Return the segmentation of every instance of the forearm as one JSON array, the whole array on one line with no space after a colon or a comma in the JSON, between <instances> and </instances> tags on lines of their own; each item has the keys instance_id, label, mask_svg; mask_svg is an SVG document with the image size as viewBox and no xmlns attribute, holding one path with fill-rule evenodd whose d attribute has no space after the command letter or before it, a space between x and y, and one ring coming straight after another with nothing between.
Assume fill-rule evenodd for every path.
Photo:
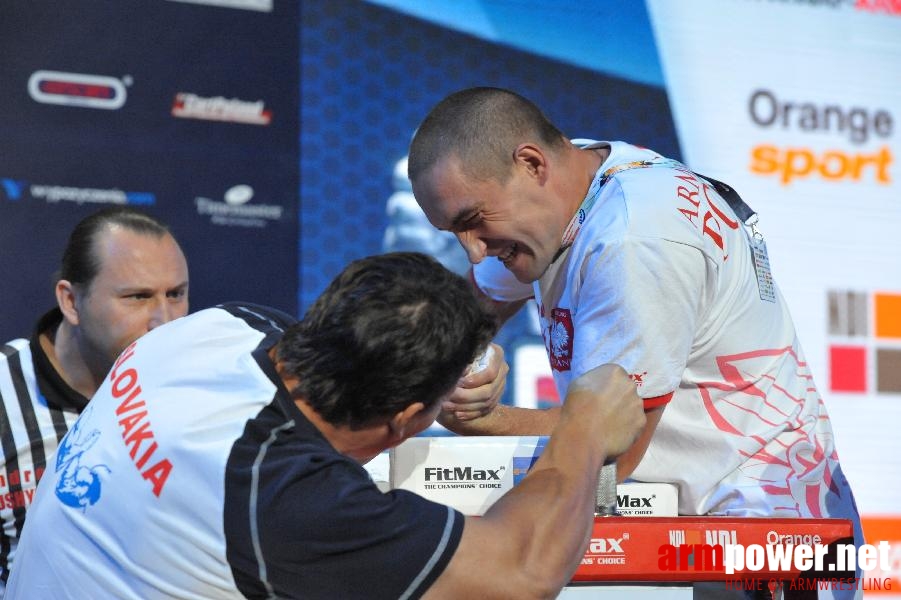
<instances>
[{"instance_id":1,"label":"forearm","mask_svg":"<svg viewBox=\"0 0 901 600\"><path fill-rule=\"evenodd\" d=\"M505 540L519 550L517 561L543 582L550 582L551 589L558 589L568 581L577 567L591 534L599 469L604 464L607 454L598 434L599 429L585 413L591 410L591 406L578 407L579 402L570 398L566 409L558 412L558 423L540 458L523 481L490 509L484 518L497 520L504 523L503 530L508 531L510 523L527 521L533 525L530 529L520 530L520 540Z\"/></svg>"},{"instance_id":2,"label":"forearm","mask_svg":"<svg viewBox=\"0 0 901 600\"><path fill-rule=\"evenodd\" d=\"M499 500L480 518L467 518L462 538L453 558L428 594L428 598L554 598L571 577L584 553L591 532L598 473L607 458L617 456L629 447L645 422L644 414L633 384L624 370L612 365L603 365L581 376L571 385L563 407L546 411L503 407L498 420L505 423L491 431L497 435L553 433L541 456L525 478Z\"/></svg>"},{"instance_id":3,"label":"forearm","mask_svg":"<svg viewBox=\"0 0 901 600\"><path fill-rule=\"evenodd\" d=\"M468 421L440 418L439 422L451 431L460 435L482 435L501 436L524 435L549 435L559 421L561 409L557 407L548 409L533 409L504 405L498 405L495 409L485 416Z\"/></svg>"},{"instance_id":4,"label":"forearm","mask_svg":"<svg viewBox=\"0 0 901 600\"><path fill-rule=\"evenodd\" d=\"M516 598L520 600L555 598L574 572L590 535L598 468L603 462L603 453L596 450L579 451L583 438L598 437L581 430L585 425L562 424L555 431L541 457L525 479L499 500L481 518L467 517L460 545L444 573L426 595L427 599L473 597L484 599Z\"/></svg>"},{"instance_id":5,"label":"forearm","mask_svg":"<svg viewBox=\"0 0 901 600\"><path fill-rule=\"evenodd\" d=\"M621 482L630 477L633 472L643 458L648 448L653 435L665 409L665 405L645 411L646 422L644 428L629 449L618 457L616 462L617 466L617 479Z\"/></svg>"}]
</instances>

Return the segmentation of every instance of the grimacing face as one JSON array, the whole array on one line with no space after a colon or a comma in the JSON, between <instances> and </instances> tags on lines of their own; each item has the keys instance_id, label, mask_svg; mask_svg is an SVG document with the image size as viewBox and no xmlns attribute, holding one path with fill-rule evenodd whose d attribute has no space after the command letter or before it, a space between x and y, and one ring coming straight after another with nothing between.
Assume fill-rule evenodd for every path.
<instances>
[{"instance_id":1,"label":"grimacing face","mask_svg":"<svg viewBox=\"0 0 901 600\"><path fill-rule=\"evenodd\" d=\"M174 238L168 234L162 237L141 234L122 227L114 227L99 234L94 247L101 266L94 280L87 286L76 286L77 340L84 354L91 357L91 369L103 369L102 377L124 348L144 334L167 322L186 315L188 311L188 270L185 258Z\"/></svg>"},{"instance_id":2,"label":"grimacing face","mask_svg":"<svg viewBox=\"0 0 901 600\"><path fill-rule=\"evenodd\" d=\"M570 217L554 209L559 206L546 181L536 169L526 161L515 161L511 178L502 184L495 180L476 180L465 175L457 158L445 157L437 162L434 167L413 182L414 196L429 220L436 228L453 232L467 253L470 262L476 264L488 257L496 257L522 282L529 283L538 279L549 266L560 247L562 234Z\"/></svg>"}]
</instances>

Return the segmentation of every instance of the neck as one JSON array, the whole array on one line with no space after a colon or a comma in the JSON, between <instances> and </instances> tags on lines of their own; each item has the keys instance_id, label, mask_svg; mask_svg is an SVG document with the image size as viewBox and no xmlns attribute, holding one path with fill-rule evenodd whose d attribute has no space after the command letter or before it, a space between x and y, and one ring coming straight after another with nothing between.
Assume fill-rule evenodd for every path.
<instances>
[{"instance_id":1,"label":"neck","mask_svg":"<svg viewBox=\"0 0 901 600\"><path fill-rule=\"evenodd\" d=\"M600 148L584 149L573 147L572 160L572 177L568 178L573 187L568 196L571 200L569 211L571 217L575 215L586 196L597 171L610 154L609 147L605 146Z\"/></svg>"},{"instance_id":2,"label":"neck","mask_svg":"<svg viewBox=\"0 0 901 600\"><path fill-rule=\"evenodd\" d=\"M560 248L550 262L555 262L572 243L581 225L581 220L577 220L577 214L583 206L589 193L592 184L599 169L610 153L609 147L583 149L572 146L567 171L570 175L565 178L565 185L569 186L564 192L563 197L568 203L568 210L569 220L562 231ZM591 206L585 206L587 210Z\"/></svg>"},{"instance_id":3,"label":"neck","mask_svg":"<svg viewBox=\"0 0 901 600\"><path fill-rule=\"evenodd\" d=\"M585 193L586 193L598 170L610 154L610 150L609 146L604 146L600 147L581 151L586 154L587 158L586 158L588 174L588 183L585 187Z\"/></svg>"},{"instance_id":4,"label":"neck","mask_svg":"<svg viewBox=\"0 0 901 600\"><path fill-rule=\"evenodd\" d=\"M299 409L305 416L322 434L337 451L364 465L389 446L383 442L390 433L387 424L368 426L358 429L351 429L347 426L337 426L327 422L304 399L296 399L295 403Z\"/></svg>"},{"instance_id":5,"label":"neck","mask_svg":"<svg viewBox=\"0 0 901 600\"><path fill-rule=\"evenodd\" d=\"M41 345L51 364L66 384L87 398L91 398L102 382L102 377L96 377L84 359L78 344L74 329L64 318L55 331L50 331L40 334L39 338Z\"/></svg>"},{"instance_id":6,"label":"neck","mask_svg":"<svg viewBox=\"0 0 901 600\"><path fill-rule=\"evenodd\" d=\"M379 454L389 446L386 440L390 438L390 428L386 423L353 429L347 426L340 426L329 423L302 397L295 397L294 402L297 407L337 451L363 464L367 462ZM277 346L271 349L269 354L276 366L276 370L289 393L295 389L300 380L295 376L287 372L282 363L277 360Z\"/></svg>"}]
</instances>

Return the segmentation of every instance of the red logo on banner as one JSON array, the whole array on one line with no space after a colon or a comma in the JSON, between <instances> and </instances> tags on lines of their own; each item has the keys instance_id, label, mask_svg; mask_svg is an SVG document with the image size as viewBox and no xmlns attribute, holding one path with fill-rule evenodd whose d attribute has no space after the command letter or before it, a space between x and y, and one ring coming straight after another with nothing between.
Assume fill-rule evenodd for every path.
<instances>
[{"instance_id":1,"label":"red logo on banner","mask_svg":"<svg viewBox=\"0 0 901 600\"><path fill-rule=\"evenodd\" d=\"M42 103L112 110L120 109L124 104L127 96L125 84L116 78L96 75L42 70L33 72L28 81L28 92L35 101Z\"/></svg>"},{"instance_id":2,"label":"red logo on banner","mask_svg":"<svg viewBox=\"0 0 901 600\"><path fill-rule=\"evenodd\" d=\"M569 309L556 308L551 311L551 317L548 329L546 341L552 369L563 372L570 370L573 351L573 337L574 333L571 314Z\"/></svg>"}]
</instances>

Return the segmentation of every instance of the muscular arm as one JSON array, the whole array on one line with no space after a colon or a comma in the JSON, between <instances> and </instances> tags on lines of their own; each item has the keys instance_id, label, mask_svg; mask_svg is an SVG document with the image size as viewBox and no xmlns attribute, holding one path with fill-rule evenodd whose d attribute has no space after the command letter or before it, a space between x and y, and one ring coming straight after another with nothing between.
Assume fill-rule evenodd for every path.
<instances>
[{"instance_id":1,"label":"muscular arm","mask_svg":"<svg viewBox=\"0 0 901 600\"><path fill-rule=\"evenodd\" d=\"M498 400L503 392L508 368L501 348L497 346L490 368L474 376L466 377L447 402L438 420L444 427L460 435L480 435L503 436L528 435L550 435L560 418L561 408L532 409L499 404ZM647 423L634 443L617 461L617 475L620 482L630 476L645 454L665 408L665 404L646 409ZM475 283L474 275L470 269L469 277L477 296L493 305L500 320L504 322L524 305L527 299L513 302L498 302L485 295Z\"/></svg>"},{"instance_id":2,"label":"muscular arm","mask_svg":"<svg viewBox=\"0 0 901 600\"><path fill-rule=\"evenodd\" d=\"M633 385L623 370L611 365L604 365L585 374L572 384L563 408L557 411L556 423L547 446L528 476L490 508L483 517L467 518L460 544L446 569L426 594L426 598L554 598L571 577L585 550L591 532L598 472L604 461L619 454L629 446L644 423L644 415Z\"/></svg>"},{"instance_id":3,"label":"muscular arm","mask_svg":"<svg viewBox=\"0 0 901 600\"><path fill-rule=\"evenodd\" d=\"M454 432L463 435L515 436L520 435L549 435L560 420L564 409L559 407L547 409L532 409L498 404L496 408L483 417L473 420L448 422L442 419L444 425ZM647 410L645 425L633 444L617 460L617 476L621 482L632 473L643 457L649 445L654 432L662 416L665 406Z\"/></svg>"},{"instance_id":4,"label":"muscular arm","mask_svg":"<svg viewBox=\"0 0 901 600\"><path fill-rule=\"evenodd\" d=\"M492 298L485 294L476 282L474 271L470 268L468 274L468 278L475 292L476 296L491 305L498 319L501 326L514 315L528 302L529 298L525 298L513 301L499 301Z\"/></svg>"}]
</instances>

